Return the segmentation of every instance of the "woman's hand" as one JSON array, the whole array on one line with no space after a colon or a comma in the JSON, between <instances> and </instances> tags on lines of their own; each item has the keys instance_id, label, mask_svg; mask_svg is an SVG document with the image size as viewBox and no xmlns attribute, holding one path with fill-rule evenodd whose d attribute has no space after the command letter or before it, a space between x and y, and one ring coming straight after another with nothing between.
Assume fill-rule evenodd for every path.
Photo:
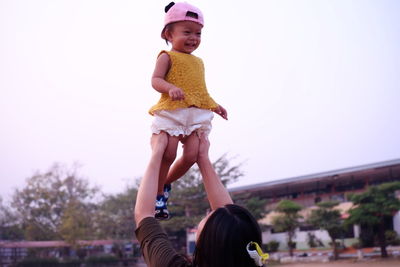
<instances>
[{"instance_id":1,"label":"woman's hand","mask_svg":"<svg viewBox=\"0 0 400 267\"><path fill-rule=\"evenodd\" d=\"M164 152L168 143L168 138L166 132L162 132L159 134L153 134L151 138L151 144L152 152L151 157L146 170L140 184L138 191L135 208L135 212L134 212L136 224L137 226L145 217L154 217L154 202L156 198L161 163Z\"/></svg>"},{"instance_id":2,"label":"woman's hand","mask_svg":"<svg viewBox=\"0 0 400 267\"><path fill-rule=\"evenodd\" d=\"M198 158L198 162L203 161L209 161L209 154L208 156L210 144L208 137L204 133L200 133L199 136L199 143Z\"/></svg>"},{"instance_id":3,"label":"woman's hand","mask_svg":"<svg viewBox=\"0 0 400 267\"><path fill-rule=\"evenodd\" d=\"M161 132L158 134L153 134L150 141L153 154L161 153L163 154L165 150L168 143L168 138L166 133L165 132Z\"/></svg>"},{"instance_id":4,"label":"woman's hand","mask_svg":"<svg viewBox=\"0 0 400 267\"><path fill-rule=\"evenodd\" d=\"M232 204L233 202L226 188L222 183L211 162L208 155L210 143L207 137L203 132L199 136L200 143L199 144L198 160L197 162L201 173L203 178L203 182L212 211L227 204Z\"/></svg>"}]
</instances>

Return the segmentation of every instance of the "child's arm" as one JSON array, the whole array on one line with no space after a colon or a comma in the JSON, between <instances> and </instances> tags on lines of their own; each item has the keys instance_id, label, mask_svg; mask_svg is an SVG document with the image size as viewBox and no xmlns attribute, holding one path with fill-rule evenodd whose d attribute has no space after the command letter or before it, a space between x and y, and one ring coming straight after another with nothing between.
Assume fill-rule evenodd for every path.
<instances>
[{"instance_id":1,"label":"child's arm","mask_svg":"<svg viewBox=\"0 0 400 267\"><path fill-rule=\"evenodd\" d=\"M218 107L212 110L216 113L226 120L228 120L227 113L226 109L222 107L222 106L218 104Z\"/></svg>"},{"instance_id":2,"label":"child's arm","mask_svg":"<svg viewBox=\"0 0 400 267\"><path fill-rule=\"evenodd\" d=\"M222 207L228 204L234 204L227 190L221 181L219 177L215 171L211 162L208 155L208 152L210 144L207 137L203 133L200 137L198 160L197 162L201 173L203 177L203 181L206 193L212 210Z\"/></svg>"},{"instance_id":3,"label":"child's arm","mask_svg":"<svg viewBox=\"0 0 400 267\"><path fill-rule=\"evenodd\" d=\"M150 161L140 184L137 196L134 214L136 223L136 225L139 225L140 221L147 217L154 217L154 202L156 198L160 168L163 155L166 147L168 143L168 139L166 133L161 133L157 135L154 133L151 139L152 153Z\"/></svg>"},{"instance_id":4,"label":"child's arm","mask_svg":"<svg viewBox=\"0 0 400 267\"><path fill-rule=\"evenodd\" d=\"M183 90L166 81L165 78L169 70L171 62L170 61L169 55L165 53L162 53L158 58L157 60L155 69L153 73L152 80L152 85L154 89L161 93L168 93L172 100L182 100L184 99L184 95Z\"/></svg>"}]
</instances>

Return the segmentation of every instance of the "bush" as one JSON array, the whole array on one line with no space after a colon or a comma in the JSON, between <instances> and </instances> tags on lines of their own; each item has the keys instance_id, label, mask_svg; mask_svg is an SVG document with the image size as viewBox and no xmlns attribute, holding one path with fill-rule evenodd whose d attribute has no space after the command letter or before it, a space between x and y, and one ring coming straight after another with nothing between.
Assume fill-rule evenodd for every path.
<instances>
[{"instance_id":1,"label":"bush","mask_svg":"<svg viewBox=\"0 0 400 267\"><path fill-rule=\"evenodd\" d=\"M360 249L364 246L362 246L362 242L360 241L358 241L354 243L350 246L353 248L356 249Z\"/></svg>"},{"instance_id":2,"label":"bush","mask_svg":"<svg viewBox=\"0 0 400 267\"><path fill-rule=\"evenodd\" d=\"M27 258L22 260L15 265L17 267L51 267L60 266L59 263L58 259L54 258Z\"/></svg>"},{"instance_id":3,"label":"bush","mask_svg":"<svg viewBox=\"0 0 400 267\"><path fill-rule=\"evenodd\" d=\"M345 248L344 244L343 244L339 241L335 241L336 247L338 249L343 249ZM333 242L329 242L329 246L333 248Z\"/></svg>"},{"instance_id":4,"label":"bush","mask_svg":"<svg viewBox=\"0 0 400 267\"><path fill-rule=\"evenodd\" d=\"M287 244L289 248L296 249L296 242L288 242Z\"/></svg>"},{"instance_id":5,"label":"bush","mask_svg":"<svg viewBox=\"0 0 400 267\"><path fill-rule=\"evenodd\" d=\"M278 241L272 240L271 241L267 243L267 251L270 252L276 252L278 250L280 243Z\"/></svg>"},{"instance_id":6,"label":"bush","mask_svg":"<svg viewBox=\"0 0 400 267\"><path fill-rule=\"evenodd\" d=\"M310 248L323 247L324 247L324 245L322 241L318 238L317 238L315 234L311 232L308 232L307 234L308 240L308 244Z\"/></svg>"},{"instance_id":7,"label":"bush","mask_svg":"<svg viewBox=\"0 0 400 267\"><path fill-rule=\"evenodd\" d=\"M86 262L86 266L96 266L107 265L115 263L118 263L119 259L117 257L108 255L104 255L102 256L92 256L88 257L85 261Z\"/></svg>"},{"instance_id":8,"label":"bush","mask_svg":"<svg viewBox=\"0 0 400 267\"><path fill-rule=\"evenodd\" d=\"M387 230L385 233L386 243L389 245L396 246L400 245L400 239L396 232L392 230Z\"/></svg>"},{"instance_id":9,"label":"bush","mask_svg":"<svg viewBox=\"0 0 400 267\"><path fill-rule=\"evenodd\" d=\"M65 260L61 262L60 262L59 266L66 267L80 267L82 262L81 260L77 259L69 259Z\"/></svg>"}]
</instances>

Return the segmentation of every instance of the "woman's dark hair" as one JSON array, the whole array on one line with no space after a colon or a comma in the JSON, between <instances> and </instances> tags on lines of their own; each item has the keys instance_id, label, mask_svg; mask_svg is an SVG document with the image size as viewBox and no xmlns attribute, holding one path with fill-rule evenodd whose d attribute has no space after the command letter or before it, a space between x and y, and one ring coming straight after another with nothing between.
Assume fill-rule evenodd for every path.
<instances>
[{"instance_id":1,"label":"woman's dark hair","mask_svg":"<svg viewBox=\"0 0 400 267\"><path fill-rule=\"evenodd\" d=\"M201 232L196 244L193 261L193 266L198 267L252 267L256 266L254 262L247 253L246 246L251 240L261 244L261 231L257 222L250 212L244 208L237 205L229 204L224 207L216 209L207 220Z\"/></svg>"}]
</instances>

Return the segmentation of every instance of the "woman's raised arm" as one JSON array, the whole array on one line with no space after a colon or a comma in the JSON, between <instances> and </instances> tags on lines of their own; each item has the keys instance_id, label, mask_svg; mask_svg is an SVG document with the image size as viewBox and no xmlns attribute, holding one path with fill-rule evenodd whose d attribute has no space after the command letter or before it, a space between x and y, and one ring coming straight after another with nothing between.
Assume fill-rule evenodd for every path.
<instances>
[{"instance_id":1,"label":"woman's raised arm","mask_svg":"<svg viewBox=\"0 0 400 267\"><path fill-rule=\"evenodd\" d=\"M158 182L161 162L166 147L168 143L168 139L166 134L162 132L163 133L157 134L153 134L151 138L152 153L151 158L141 182L139 188L136 201L134 216L135 215L136 226L137 224L138 226L141 220L147 217L154 217L154 205L157 193Z\"/></svg>"},{"instance_id":2,"label":"woman's raised arm","mask_svg":"<svg viewBox=\"0 0 400 267\"><path fill-rule=\"evenodd\" d=\"M208 199L212 210L222 207L228 204L234 204L227 190L221 181L220 177L216 173L212 164L209 158L208 153L210 144L208 138L204 134L200 134L200 139L198 159L197 163L199 167L201 173L203 177L203 182Z\"/></svg>"}]
</instances>

